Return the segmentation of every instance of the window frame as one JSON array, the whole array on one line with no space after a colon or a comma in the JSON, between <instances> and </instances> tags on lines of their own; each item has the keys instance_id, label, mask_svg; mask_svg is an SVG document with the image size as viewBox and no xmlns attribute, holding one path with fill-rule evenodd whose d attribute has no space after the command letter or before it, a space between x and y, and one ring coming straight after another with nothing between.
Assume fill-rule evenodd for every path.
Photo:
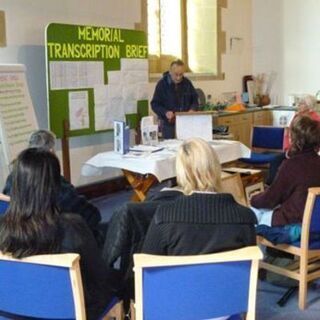
<instances>
[{"instance_id":1,"label":"window frame","mask_svg":"<svg viewBox=\"0 0 320 320\"><path fill-rule=\"evenodd\" d=\"M222 71L222 55L226 53L226 32L222 30L222 9L227 7L227 0L217 0L217 33L218 37L217 42L217 74L207 73L199 73L189 72L188 63L187 32L182 32L182 59L185 63L187 67L186 75L192 80L224 80L226 75ZM143 31L147 33L147 0L141 0L141 21L135 24L135 29ZM187 0L181 0L181 21L182 29L186 30L187 19L186 12ZM162 74L161 72L149 72L149 81L153 82L158 81ZM152 57L149 56L149 65L151 60L152 62Z\"/></svg>"}]
</instances>

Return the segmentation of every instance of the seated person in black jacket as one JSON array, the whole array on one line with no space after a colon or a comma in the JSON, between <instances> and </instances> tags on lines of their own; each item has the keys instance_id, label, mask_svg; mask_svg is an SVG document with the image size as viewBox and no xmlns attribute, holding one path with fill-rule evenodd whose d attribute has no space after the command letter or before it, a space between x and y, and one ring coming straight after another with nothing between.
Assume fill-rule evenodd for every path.
<instances>
[{"instance_id":1,"label":"seated person in black jacket","mask_svg":"<svg viewBox=\"0 0 320 320\"><path fill-rule=\"evenodd\" d=\"M114 291L111 286L110 274L100 255L96 242L88 226L80 216L59 211L56 205L56 200L61 187L60 166L57 157L52 153L39 148L30 148L21 152L14 164L12 175L12 185L10 205L6 213L0 220L0 250L4 253L11 254L16 258L21 258L33 255L56 253L77 253L81 255L80 263L87 317L91 319L97 319L110 301Z\"/></svg>"},{"instance_id":2,"label":"seated person in black jacket","mask_svg":"<svg viewBox=\"0 0 320 320\"><path fill-rule=\"evenodd\" d=\"M74 186L66 180L65 180L63 176L60 176L60 186L57 198L57 203L55 204L59 207L60 211L65 212L78 214L85 220L97 239L98 240L100 236L98 229L99 229L98 225L101 220L101 216L99 210L93 205L87 201L85 197L78 194ZM40 148L54 153L55 145L55 137L53 133L49 131L45 130L39 130L32 133L29 140L29 148ZM7 179L5 187L3 193L10 196L12 187L12 175L10 174Z\"/></svg>"},{"instance_id":3,"label":"seated person in black jacket","mask_svg":"<svg viewBox=\"0 0 320 320\"><path fill-rule=\"evenodd\" d=\"M110 221L102 255L104 260L109 268L113 270L118 280L118 287L122 294L125 310L129 310L130 300L134 297L133 268L133 254L140 252L150 223L154 214L159 206L174 200L183 195L181 190L165 188L163 190L154 194L143 202L127 202L115 210Z\"/></svg>"},{"instance_id":4,"label":"seated person in black jacket","mask_svg":"<svg viewBox=\"0 0 320 320\"><path fill-rule=\"evenodd\" d=\"M221 170L218 158L212 147L206 142L199 138L194 138L184 142L178 150L176 162L177 181L179 186L183 189L184 194L172 202L163 205L158 208L152 220L147 233L142 250L143 253L166 255L190 255L211 253L230 250L256 244L255 229L256 219L254 213L248 208L237 203L231 194L220 193L221 187Z\"/></svg>"}]
</instances>

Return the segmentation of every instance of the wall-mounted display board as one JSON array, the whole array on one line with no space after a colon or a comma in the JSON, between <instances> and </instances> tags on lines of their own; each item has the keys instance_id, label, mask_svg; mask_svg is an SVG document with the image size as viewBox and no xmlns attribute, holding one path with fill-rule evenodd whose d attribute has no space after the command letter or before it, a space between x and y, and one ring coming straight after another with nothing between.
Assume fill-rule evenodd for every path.
<instances>
[{"instance_id":1,"label":"wall-mounted display board","mask_svg":"<svg viewBox=\"0 0 320 320\"><path fill-rule=\"evenodd\" d=\"M1 191L5 179L9 171L9 167L13 159L17 157L18 153L27 147L30 133L38 129L38 125L29 92L25 72L25 65L0 65L0 177Z\"/></svg>"},{"instance_id":2,"label":"wall-mounted display board","mask_svg":"<svg viewBox=\"0 0 320 320\"><path fill-rule=\"evenodd\" d=\"M46 37L47 79L49 118L50 129L60 138L63 132L63 120L69 120L70 128L70 136L76 136L87 135L113 129L113 120L125 120L130 127L136 127L139 118L148 114L148 61L147 38L145 33L141 31L104 27L60 24L52 23L47 26Z\"/></svg>"}]
</instances>

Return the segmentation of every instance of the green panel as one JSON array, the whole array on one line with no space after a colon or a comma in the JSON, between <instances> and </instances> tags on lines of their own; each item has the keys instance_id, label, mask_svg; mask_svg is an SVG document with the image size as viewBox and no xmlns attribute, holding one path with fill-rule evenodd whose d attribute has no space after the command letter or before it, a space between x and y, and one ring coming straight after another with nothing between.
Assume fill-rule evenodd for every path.
<instances>
[{"instance_id":1,"label":"green panel","mask_svg":"<svg viewBox=\"0 0 320 320\"><path fill-rule=\"evenodd\" d=\"M51 90L50 79L50 62L55 61L99 61L103 62L104 84L108 84L107 71L120 70L121 58L138 59L147 59L148 54L147 49L147 38L145 33L141 31L104 27L60 24L53 23L48 25L46 32L46 42L48 89L49 124L51 129L58 137L62 137L62 127L64 119L69 119L68 96L70 91L88 91L89 117L89 128L71 131L69 136L76 136L87 135L96 133L94 126L94 92L93 88L84 88ZM137 114L125 115L131 127L138 125L140 118L148 113L148 100L137 101Z\"/></svg>"},{"instance_id":2,"label":"green panel","mask_svg":"<svg viewBox=\"0 0 320 320\"><path fill-rule=\"evenodd\" d=\"M148 100L140 100L136 103L138 104L137 107L138 114L140 119L143 117L148 116L149 114L149 109Z\"/></svg>"},{"instance_id":3,"label":"green panel","mask_svg":"<svg viewBox=\"0 0 320 320\"><path fill-rule=\"evenodd\" d=\"M126 117L125 121L126 119L126 124L128 125L130 129L134 129L138 127L139 123L139 118L138 114L126 114L125 119Z\"/></svg>"}]
</instances>

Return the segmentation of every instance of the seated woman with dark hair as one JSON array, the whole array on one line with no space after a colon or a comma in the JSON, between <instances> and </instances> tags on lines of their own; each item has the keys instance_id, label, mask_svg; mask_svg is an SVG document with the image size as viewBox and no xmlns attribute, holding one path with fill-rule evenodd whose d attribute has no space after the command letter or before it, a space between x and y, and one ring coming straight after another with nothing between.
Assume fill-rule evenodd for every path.
<instances>
[{"instance_id":1,"label":"seated woman with dark hair","mask_svg":"<svg viewBox=\"0 0 320 320\"><path fill-rule=\"evenodd\" d=\"M179 149L176 161L177 181L184 193L173 202L160 206L157 210L148 230L142 251L144 253L167 255L190 255L210 253L235 249L256 244L256 239L254 226L256 222L256 218L250 209L237 203L231 194L221 193L221 170L218 158L212 147L202 139L194 138L184 142Z\"/></svg>"},{"instance_id":2,"label":"seated woman with dark hair","mask_svg":"<svg viewBox=\"0 0 320 320\"><path fill-rule=\"evenodd\" d=\"M320 158L318 154L320 145L320 123L312 119L308 116L298 116L293 121L290 127L290 148L287 153L287 159L283 161L273 182L265 191L252 197L251 202L259 223L269 226L280 226L284 225L302 223L303 213L308 192L308 188L320 186Z\"/></svg>"},{"instance_id":3,"label":"seated woman with dark hair","mask_svg":"<svg viewBox=\"0 0 320 320\"><path fill-rule=\"evenodd\" d=\"M15 161L12 176L12 187L10 205L6 213L0 220L0 250L4 253L12 254L14 258L21 258L33 255L61 253L77 253L81 255L80 264L87 315L88 319L97 319L112 298L112 290L108 281L108 271L101 257L91 230L80 216L72 214L60 213L56 207L57 198L60 188L60 167L58 159L53 153L41 149L31 148L22 152Z\"/></svg>"}]
</instances>

